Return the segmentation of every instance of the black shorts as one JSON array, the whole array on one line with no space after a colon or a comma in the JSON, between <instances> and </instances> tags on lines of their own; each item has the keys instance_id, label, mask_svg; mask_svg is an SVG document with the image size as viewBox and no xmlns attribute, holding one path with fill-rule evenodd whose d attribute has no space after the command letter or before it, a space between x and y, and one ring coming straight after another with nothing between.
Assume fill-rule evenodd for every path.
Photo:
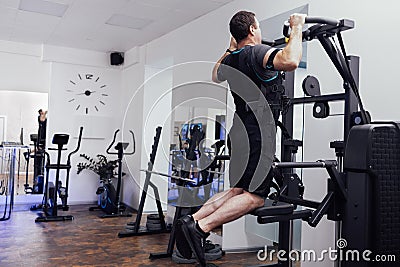
<instances>
[{"instance_id":1,"label":"black shorts","mask_svg":"<svg viewBox=\"0 0 400 267\"><path fill-rule=\"evenodd\" d=\"M228 146L231 158L229 172L230 186L232 187L241 188L249 192L260 196L265 197L269 194L272 177L271 166L267 163L270 159L265 157L266 154L264 150L269 148L262 147L261 131L253 113L249 113L244 115L235 115L234 122L228 137ZM256 187L251 187L250 184L255 180ZM255 178L256 169L258 174Z\"/></svg>"}]
</instances>

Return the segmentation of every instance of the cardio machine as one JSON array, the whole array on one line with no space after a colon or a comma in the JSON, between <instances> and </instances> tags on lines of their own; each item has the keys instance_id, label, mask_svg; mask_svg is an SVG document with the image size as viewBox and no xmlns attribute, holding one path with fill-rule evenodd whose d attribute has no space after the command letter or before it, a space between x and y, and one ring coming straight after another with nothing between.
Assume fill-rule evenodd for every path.
<instances>
[{"instance_id":1,"label":"cardio machine","mask_svg":"<svg viewBox=\"0 0 400 267\"><path fill-rule=\"evenodd\" d=\"M126 217L131 217L133 214L125 212L126 208L121 202L120 195L121 195L122 177L124 175L122 171L122 159L124 155L133 155L135 152L135 140L134 133L130 130L131 135L132 137L133 147L132 151L128 152L124 152L130 144L127 142L119 142L115 145L117 134L121 130L117 129L114 134L113 140L107 149L105 153L112 155L117 155L118 157L117 161L118 163L117 186L116 189L112 183L113 173L112 169L107 175L107 182L103 183L97 190L96 194L100 195L99 196L99 206L89 208L90 212L94 210L99 209L103 210L106 214L99 216L101 218ZM110 152L110 149L114 146L115 152Z\"/></svg>"},{"instance_id":2,"label":"cardio machine","mask_svg":"<svg viewBox=\"0 0 400 267\"><path fill-rule=\"evenodd\" d=\"M35 222L67 221L73 220L73 215L58 215L58 209L60 208L64 211L68 211L69 207L67 204L69 181L69 177L71 166L71 156L79 151L82 138L83 127L80 127L79 135L76 149L68 154L67 160L66 164L62 164L61 161L62 151L67 149L62 147L68 144L69 138L69 134L55 134L51 143L57 145L57 148L48 148L48 150L57 150L57 164L51 164L49 153L45 152L47 159L45 169L46 169L45 190L42 206L43 212L40 216L35 219ZM51 170L56 170L55 185L50 187L49 176ZM66 185L64 188L60 179L60 170L66 170ZM57 192L61 200L62 204L59 206L57 202Z\"/></svg>"}]
</instances>

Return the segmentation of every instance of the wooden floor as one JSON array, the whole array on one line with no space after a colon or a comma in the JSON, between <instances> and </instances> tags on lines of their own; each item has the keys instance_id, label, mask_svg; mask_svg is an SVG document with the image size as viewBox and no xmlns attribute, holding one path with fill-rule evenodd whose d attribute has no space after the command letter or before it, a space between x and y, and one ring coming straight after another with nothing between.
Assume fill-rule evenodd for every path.
<instances>
[{"instance_id":1,"label":"wooden floor","mask_svg":"<svg viewBox=\"0 0 400 267\"><path fill-rule=\"evenodd\" d=\"M69 214L73 215L76 219L71 222L34 223L37 213L25 210L12 212L11 220L0 222L0 267L17 266L139 266L179 266L183 267L196 265L176 264L170 259L163 259L151 261L148 258L150 252L165 252L169 236L168 234L162 234L136 237L118 238L117 233L124 229L125 224L135 218L117 218L101 219L96 216L103 213L99 211L88 212L88 205L71 206ZM256 252L250 253L228 253L220 260L212 262L220 267L248 266L262 264L257 259Z\"/></svg>"}]
</instances>

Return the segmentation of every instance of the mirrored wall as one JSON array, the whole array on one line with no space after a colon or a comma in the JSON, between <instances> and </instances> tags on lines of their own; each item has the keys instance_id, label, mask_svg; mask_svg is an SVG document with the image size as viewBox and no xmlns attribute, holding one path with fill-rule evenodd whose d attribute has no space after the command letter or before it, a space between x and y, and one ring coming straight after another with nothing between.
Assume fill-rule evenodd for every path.
<instances>
[{"instance_id":1,"label":"mirrored wall","mask_svg":"<svg viewBox=\"0 0 400 267\"><path fill-rule=\"evenodd\" d=\"M48 105L48 93L16 91L0 91L0 143L6 145L21 144L27 146L22 149L18 149L15 160L15 181L14 191L15 195L26 195L25 184L29 184L32 188L34 180L34 162L33 158L34 150L33 142L31 140L31 135L37 135L39 126L38 120L39 112L39 108L46 112ZM7 158L7 149L1 147L1 181L5 182L9 174L9 164L10 162Z\"/></svg>"},{"instance_id":2,"label":"mirrored wall","mask_svg":"<svg viewBox=\"0 0 400 267\"><path fill-rule=\"evenodd\" d=\"M215 194L224 190L224 174L225 167L223 161L214 161L215 155L227 153L227 148L225 147L226 131L226 107L227 89L213 83L201 82L191 82L174 88L172 95L172 125L170 155L170 167L169 172L173 175L182 177L188 179L184 181L172 178L169 188L168 203L173 206L177 205L185 207L194 207L202 205L206 201Z\"/></svg>"}]
</instances>

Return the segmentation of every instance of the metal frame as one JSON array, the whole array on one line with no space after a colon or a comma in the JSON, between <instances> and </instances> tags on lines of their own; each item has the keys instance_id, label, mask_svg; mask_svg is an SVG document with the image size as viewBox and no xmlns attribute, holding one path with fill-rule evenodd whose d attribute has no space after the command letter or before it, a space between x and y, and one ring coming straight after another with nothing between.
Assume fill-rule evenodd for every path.
<instances>
[{"instance_id":1,"label":"metal frame","mask_svg":"<svg viewBox=\"0 0 400 267\"><path fill-rule=\"evenodd\" d=\"M283 188L280 193L278 200L293 204L311 208L315 210L306 209L301 211L295 211L291 214L274 216L258 217L258 223L264 223L279 222L279 250L283 250L288 253L292 247L292 224L294 219L302 219L308 221L309 225L315 227L324 215L328 213L328 219L336 221L340 221L342 217L344 203L347 197L342 174L336 169L336 162L331 162L327 165L320 163L298 163L292 162L297 151L297 146L292 144L294 140L290 139L293 134L293 127L294 105L313 103L320 101L328 102L339 101L345 101L343 129L344 133L344 144L346 143L348 134L352 125L351 117L353 113L358 111L358 105L362 105L361 101L358 96L359 72L359 58L355 56L346 56L342 42L342 54L335 48L329 38L337 34L341 40L340 32L354 27L354 22L349 20L341 20L335 25L322 25L318 24L313 26L303 33L303 38L308 41L316 38L319 40L338 71L344 80L344 93L334 94L329 95L298 98L294 98L294 72L286 73L284 83L286 96L289 100L282 115L282 123L286 129L289 137L282 135L281 144L281 157L282 163L276 163L274 167L281 168L287 185L295 176L293 168L306 168L325 167L330 176L328 180L328 191L323 201L319 203L302 199L302 195L287 195L287 188ZM285 261L279 261L275 264L263 265L261 266L270 266L289 267L293 266L293 262L289 260ZM281 44L283 40L278 40L268 44L277 45ZM365 117L362 121L366 122Z\"/></svg>"}]
</instances>

